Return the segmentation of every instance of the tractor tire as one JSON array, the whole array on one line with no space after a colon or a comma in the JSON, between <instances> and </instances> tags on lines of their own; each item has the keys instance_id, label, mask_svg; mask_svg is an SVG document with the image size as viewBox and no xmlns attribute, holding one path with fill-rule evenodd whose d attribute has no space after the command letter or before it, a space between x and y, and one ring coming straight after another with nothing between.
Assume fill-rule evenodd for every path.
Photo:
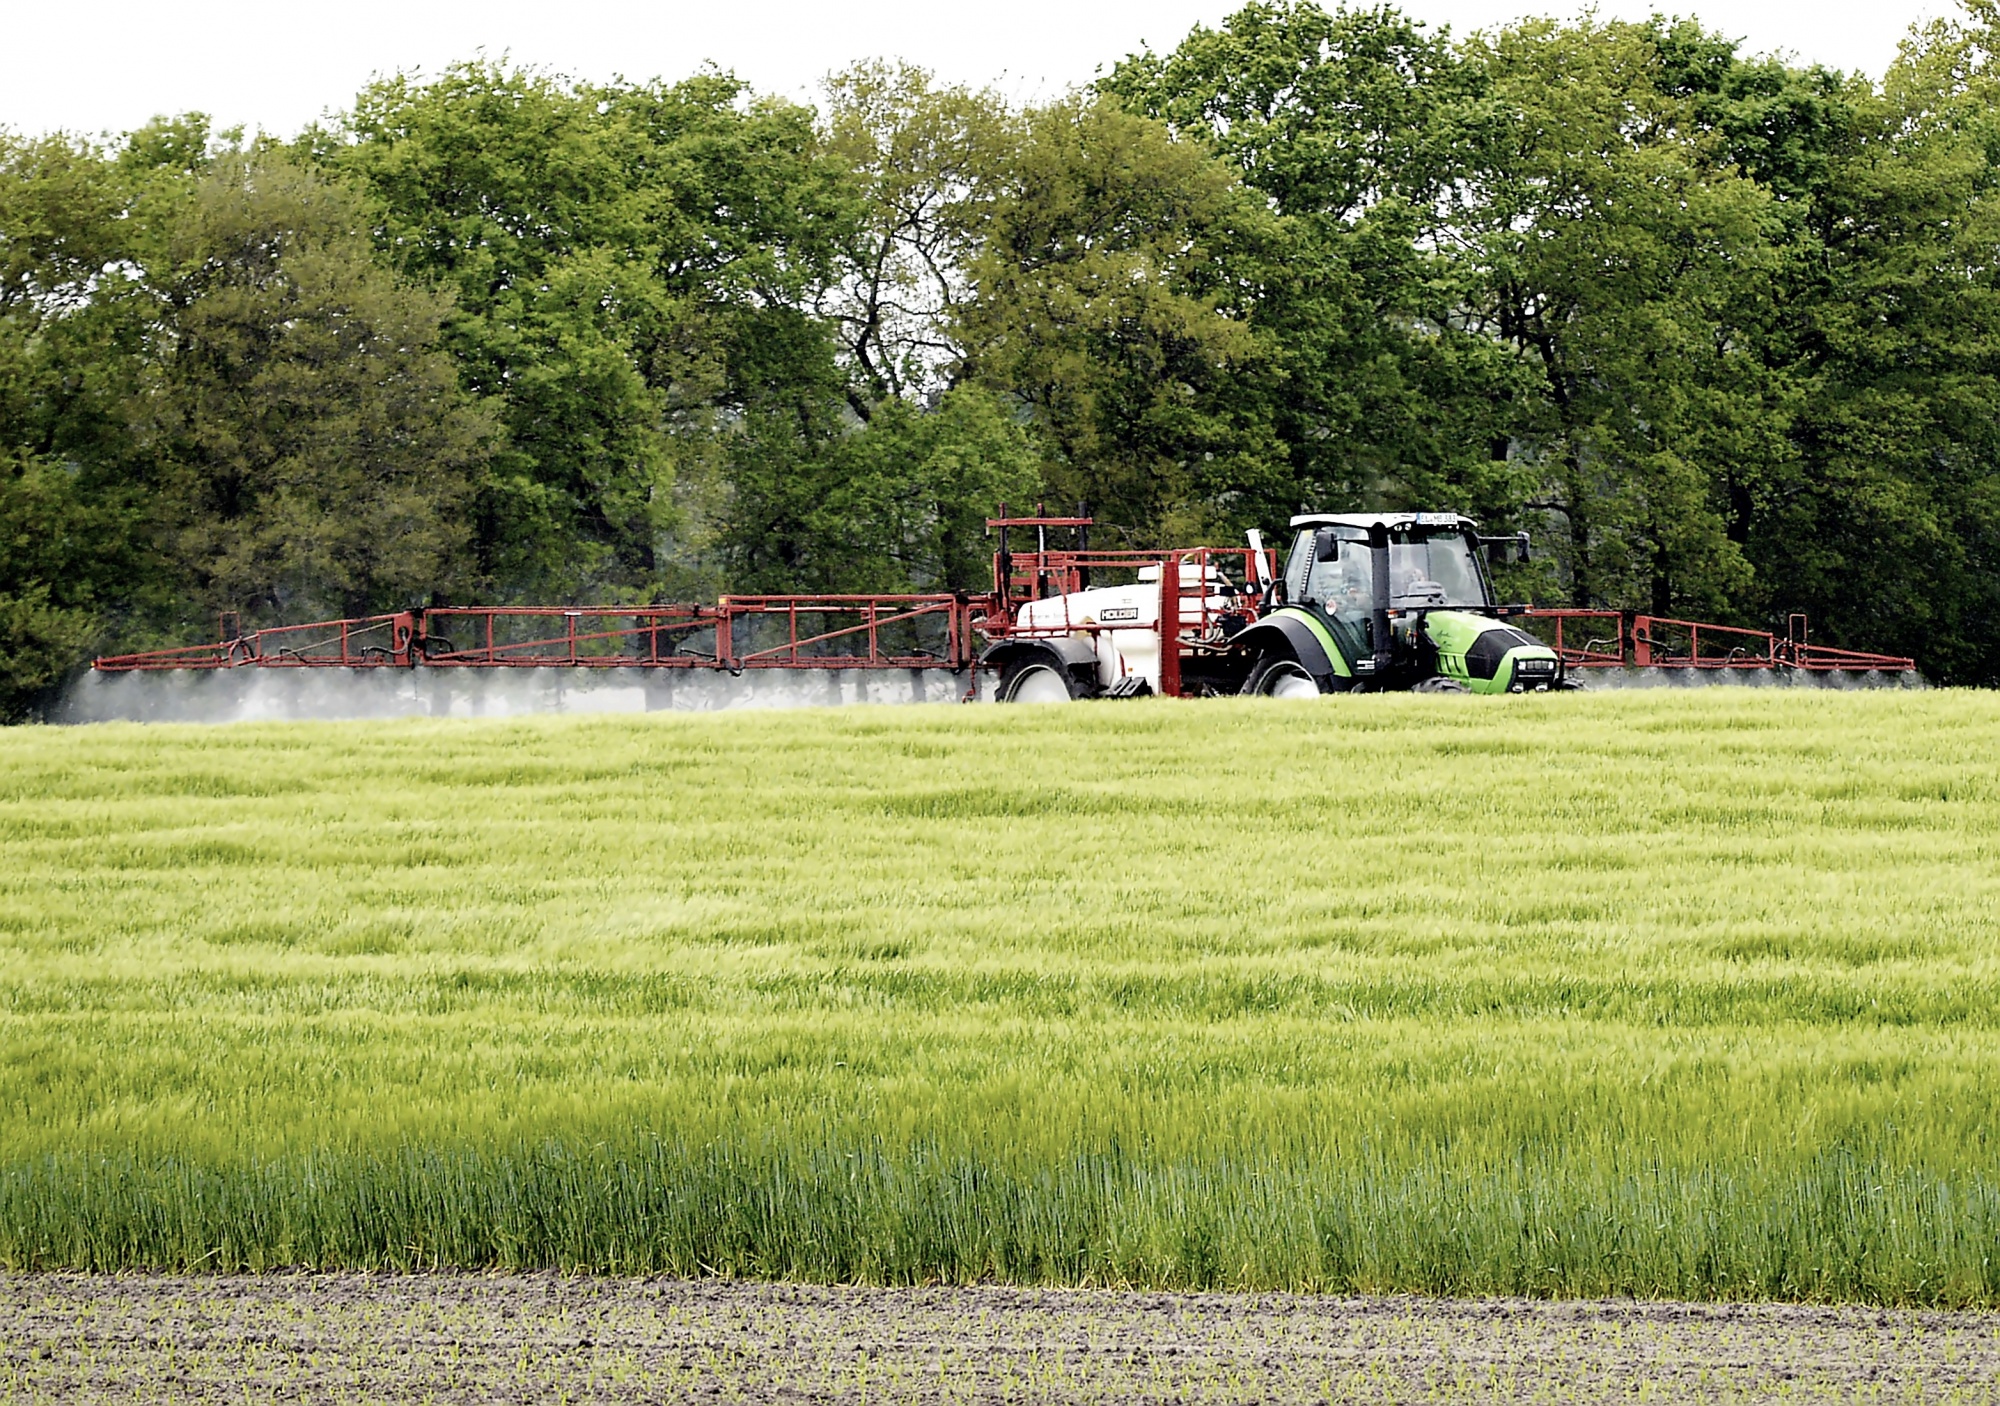
<instances>
[{"instance_id":1,"label":"tractor tire","mask_svg":"<svg viewBox=\"0 0 2000 1406\"><path fill-rule=\"evenodd\" d=\"M1293 659L1273 655L1261 658L1253 668L1241 691L1247 695L1281 698L1317 697L1323 692L1319 683L1303 666Z\"/></svg>"},{"instance_id":2,"label":"tractor tire","mask_svg":"<svg viewBox=\"0 0 2000 1406\"><path fill-rule=\"evenodd\" d=\"M1029 659L1007 669L1003 674L996 693L997 701L1004 703L1039 704L1071 702L1079 696L1077 686L1067 670L1045 659Z\"/></svg>"},{"instance_id":3,"label":"tractor tire","mask_svg":"<svg viewBox=\"0 0 2000 1406\"><path fill-rule=\"evenodd\" d=\"M1421 693L1469 694L1471 690L1469 686L1460 680L1440 675L1424 679L1413 685L1410 691Z\"/></svg>"}]
</instances>

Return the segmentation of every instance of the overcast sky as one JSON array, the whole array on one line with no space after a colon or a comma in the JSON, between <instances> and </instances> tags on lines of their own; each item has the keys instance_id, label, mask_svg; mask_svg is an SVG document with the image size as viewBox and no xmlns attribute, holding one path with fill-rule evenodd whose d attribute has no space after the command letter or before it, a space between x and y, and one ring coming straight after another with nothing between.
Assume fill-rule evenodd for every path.
<instances>
[{"instance_id":1,"label":"overcast sky","mask_svg":"<svg viewBox=\"0 0 2000 1406\"><path fill-rule=\"evenodd\" d=\"M1202 0L1017 0L972 5L944 0L707 0L697 5L668 0L356 0L335 4L287 4L264 0L99 0L0 0L0 125L18 131L122 131L162 112L202 110L219 121L288 135L326 111L343 107L370 75L404 69L428 71L481 51L586 77L680 78L707 61L734 71L760 90L810 98L823 74L860 57L910 58L952 80L994 85L1017 99L1061 92L1142 45L1169 48L1196 22L1215 23L1240 5ZM1704 0L1694 14L1758 52L1776 52L1880 76L1911 21L1956 12L1950 0ZM1461 33L1533 13L1576 14L1582 5L1513 0L1408 0L1407 13ZM1599 14L1634 18L1677 7L1669 0L1600 0Z\"/></svg>"}]
</instances>

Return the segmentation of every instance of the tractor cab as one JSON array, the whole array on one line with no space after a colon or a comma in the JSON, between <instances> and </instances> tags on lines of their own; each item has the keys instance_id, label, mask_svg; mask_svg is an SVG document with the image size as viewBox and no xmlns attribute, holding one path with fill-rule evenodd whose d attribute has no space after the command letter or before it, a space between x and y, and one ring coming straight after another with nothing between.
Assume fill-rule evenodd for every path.
<instances>
[{"instance_id":1,"label":"tractor cab","mask_svg":"<svg viewBox=\"0 0 2000 1406\"><path fill-rule=\"evenodd\" d=\"M1476 521L1455 513L1395 513L1391 514L1304 514L1291 519L1295 534L1281 584L1280 616L1289 615L1320 644L1327 672L1306 666L1322 690L1356 686L1444 691L1501 692L1545 689L1561 683L1560 659L1538 639L1501 621L1486 560L1511 552L1526 560L1526 536L1481 537ZM1294 631L1293 659L1305 654L1313 666L1319 658Z\"/></svg>"},{"instance_id":2,"label":"tractor cab","mask_svg":"<svg viewBox=\"0 0 2000 1406\"><path fill-rule=\"evenodd\" d=\"M1314 602L1330 613L1364 617L1374 608L1374 560L1370 529L1381 525L1386 540L1389 610L1452 608L1487 611L1494 607L1494 592L1480 555L1476 524L1455 514L1421 514L1312 516L1293 519L1296 535L1284 577L1288 602Z\"/></svg>"}]
</instances>

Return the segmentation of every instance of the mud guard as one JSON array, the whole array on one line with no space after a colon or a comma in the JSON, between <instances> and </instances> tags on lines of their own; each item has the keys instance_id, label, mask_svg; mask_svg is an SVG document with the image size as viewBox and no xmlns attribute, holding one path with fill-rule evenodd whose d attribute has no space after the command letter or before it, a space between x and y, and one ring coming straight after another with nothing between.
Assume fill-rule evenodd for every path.
<instances>
[{"instance_id":1,"label":"mud guard","mask_svg":"<svg viewBox=\"0 0 2000 1406\"><path fill-rule=\"evenodd\" d=\"M1093 694L1098 688L1098 656L1094 642L1063 636L1046 639L1007 639L991 645L979 656L976 667L1001 672L1025 659L1039 657L1063 670Z\"/></svg>"},{"instance_id":2,"label":"mud guard","mask_svg":"<svg viewBox=\"0 0 2000 1406\"><path fill-rule=\"evenodd\" d=\"M1353 686L1353 679L1336 669L1321 642L1309 626L1297 618L1280 614L1266 619L1244 630L1230 641L1233 646L1253 656L1262 654L1276 647L1283 649L1313 676L1324 692L1343 691Z\"/></svg>"}]
</instances>

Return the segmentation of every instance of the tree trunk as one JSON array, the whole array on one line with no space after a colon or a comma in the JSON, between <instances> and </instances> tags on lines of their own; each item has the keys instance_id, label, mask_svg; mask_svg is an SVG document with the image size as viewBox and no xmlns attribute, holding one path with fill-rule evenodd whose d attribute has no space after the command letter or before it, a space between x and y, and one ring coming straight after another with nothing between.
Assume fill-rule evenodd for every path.
<instances>
[{"instance_id":1,"label":"tree trunk","mask_svg":"<svg viewBox=\"0 0 2000 1406\"><path fill-rule=\"evenodd\" d=\"M1671 571L1668 550L1655 530L1652 553L1650 591L1650 611L1655 616L1673 616Z\"/></svg>"},{"instance_id":2,"label":"tree trunk","mask_svg":"<svg viewBox=\"0 0 2000 1406\"><path fill-rule=\"evenodd\" d=\"M1591 555L1591 514L1585 506L1588 500L1581 460L1572 442L1565 450L1566 471L1564 489L1570 540L1571 572L1571 605L1576 608L1589 608L1594 604L1595 586Z\"/></svg>"}]
</instances>

